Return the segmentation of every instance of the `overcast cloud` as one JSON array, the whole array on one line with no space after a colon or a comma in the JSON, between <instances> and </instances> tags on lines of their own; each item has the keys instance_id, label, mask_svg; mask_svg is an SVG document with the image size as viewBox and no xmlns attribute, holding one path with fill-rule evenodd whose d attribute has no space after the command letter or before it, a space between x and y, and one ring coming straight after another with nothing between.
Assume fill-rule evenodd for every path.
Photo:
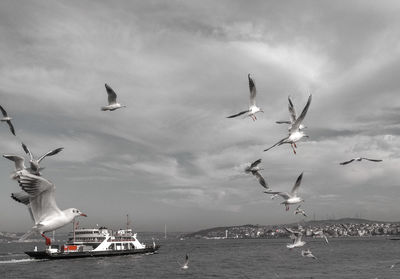
<instances>
[{"instance_id":1,"label":"overcast cloud","mask_svg":"<svg viewBox=\"0 0 400 279\"><path fill-rule=\"evenodd\" d=\"M298 218L287 212L278 200L270 200L255 179L242 173L245 163L261 158L266 180L274 190L290 190L297 176L304 171L300 192L306 201L304 207L309 214L317 218L362 217L372 219L399 221L400 107L399 89L400 51L400 3L396 1L96 1L0 1L0 102L12 116L18 138L11 135L4 123L0 128L0 154L23 154L20 139L37 155L59 146L65 147L64 152L43 161L43 176L55 183L58 205L62 208L75 207L88 214L88 218L80 221L83 226L103 225L123 226L125 214L129 214L136 230L162 231L165 223L171 231L190 231L212 226L254 223L267 224L297 222ZM25 208L10 199L10 193L19 190L17 184L9 178L14 166L5 158L0 163L0 231L26 231L33 225ZM309 93L314 96L305 121L310 138L298 144L298 153L294 156L289 146L281 146L266 152L261 151L287 135L286 127L273 122L288 119L287 96L291 96L298 112L304 107ZM251 119L229 119L225 117L248 107L248 73L252 74L258 90L257 104L265 110L254 123ZM106 103L105 82L117 92L120 102L129 107L113 112L101 112L100 107ZM384 159L380 164L365 162L343 166L337 164L354 156L364 156Z\"/></svg>"}]
</instances>

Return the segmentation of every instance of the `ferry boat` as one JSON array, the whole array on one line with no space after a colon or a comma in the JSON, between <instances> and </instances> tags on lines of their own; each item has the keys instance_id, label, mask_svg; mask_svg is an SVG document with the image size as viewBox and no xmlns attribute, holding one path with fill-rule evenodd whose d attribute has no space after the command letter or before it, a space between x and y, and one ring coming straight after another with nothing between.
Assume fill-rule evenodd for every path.
<instances>
[{"instance_id":1,"label":"ferry boat","mask_svg":"<svg viewBox=\"0 0 400 279\"><path fill-rule=\"evenodd\" d=\"M79 229L75 229L69 237L67 243L61 246L55 245L47 246L44 251L37 251L36 246L34 251L28 251L24 253L35 259L61 259L87 257L99 257L134 254L156 253L160 246L156 245L154 241L151 245L147 245L140 242L137 238L137 233L133 233L131 229L120 229L114 233L113 231L104 227L87 229L83 228Z\"/></svg>"}]
</instances>

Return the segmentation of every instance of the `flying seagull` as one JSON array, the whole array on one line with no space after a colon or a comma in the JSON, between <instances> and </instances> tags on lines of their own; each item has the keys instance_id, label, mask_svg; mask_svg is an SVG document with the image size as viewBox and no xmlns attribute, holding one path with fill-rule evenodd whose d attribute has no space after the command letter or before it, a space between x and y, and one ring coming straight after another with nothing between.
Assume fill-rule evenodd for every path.
<instances>
[{"instance_id":1,"label":"flying seagull","mask_svg":"<svg viewBox=\"0 0 400 279\"><path fill-rule=\"evenodd\" d=\"M254 81L251 77L249 73L248 75L249 86L250 92L250 101L248 110L243 111L238 113L234 115L229 116L226 118L233 118L239 116L243 114L248 113L248 116L252 118L254 122L257 119L255 115L258 112L264 112L262 109L256 106L256 100L255 102L256 94L256 87Z\"/></svg>"},{"instance_id":2,"label":"flying seagull","mask_svg":"<svg viewBox=\"0 0 400 279\"><path fill-rule=\"evenodd\" d=\"M317 236L323 238L324 238L326 244L330 244L329 243L327 236L324 234L323 230L321 230L315 231L311 230L312 234L312 236Z\"/></svg>"},{"instance_id":3,"label":"flying seagull","mask_svg":"<svg viewBox=\"0 0 400 279\"><path fill-rule=\"evenodd\" d=\"M120 108L125 107L127 106L123 105L122 105L118 103L117 102L117 95L113 89L107 84L105 84L105 86L108 96L108 105L101 107L101 110L104 111L113 111Z\"/></svg>"},{"instance_id":4,"label":"flying seagull","mask_svg":"<svg viewBox=\"0 0 400 279\"><path fill-rule=\"evenodd\" d=\"M307 217L306 212L305 213L304 209L300 208L302 206L300 205L295 209L294 214L294 215L301 214L305 217Z\"/></svg>"},{"instance_id":5,"label":"flying seagull","mask_svg":"<svg viewBox=\"0 0 400 279\"><path fill-rule=\"evenodd\" d=\"M24 162L24 158L20 156L16 155L10 155L4 154L3 157L10 160L14 162L15 166L15 171L12 175L11 177L12 179L16 179L19 173L20 174L25 173L29 173L29 171L25 166Z\"/></svg>"},{"instance_id":6,"label":"flying seagull","mask_svg":"<svg viewBox=\"0 0 400 279\"><path fill-rule=\"evenodd\" d=\"M315 259L317 259L312 253L310 250L311 249L306 249L308 250L302 250L301 253L302 257L307 257Z\"/></svg>"},{"instance_id":7,"label":"flying seagull","mask_svg":"<svg viewBox=\"0 0 400 279\"><path fill-rule=\"evenodd\" d=\"M346 165L353 162L354 161L359 161L359 162L363 160L366 160L374 162L381 162L384 160L378 159L371 159L363 157L356 157L358 158L353 158L350 160L343 162L340 163L340 165Z\"/></svg>"},{"instance_id":8,"label":"flying seagull","mask_svg":"<svg viewBox=\"0 0 400 279\"><path fill-rule=\"evenodd\" d=\"M312 99L312 95L310 95L306 104L301 114L291 126L289 130L289 135L286 137L282 139L270 147L263 151L267 151L273 148L273 147L288 143L290 143L294 153L295 155L296 153L295 147L297 149L296 142L300 140L304 137L308 137L304 132L304 131L300 129L301 122L304 120Z\"/></svg>"},{"instance_id":9,"label":"flying seagull","mask_svg":"<svg viewBox=\"0 0 400 279\"><path fill-rule=\"evenodd\" d=\"M55 185L45 178L31 174L22 174L18 176L18 182L23 191L29 195L29 203L34 221L34 225L31 230L24 235L21 239L25 239L29 236L37 232L41 234L46 240L46 245L51 245L51 239L45 236L45 232L53 231L64 226L73 221L76 216L87 216L76 208L71 208L63 210L60 210L56 203L55 196Z\"/></svg>"},{"instance_id":10,"label":"flying seagull","mask_svg":"<svg viewBox=\"0 0 400 279\"><path fill-rule=\"evenodd\" d=\"M14 136L16 135L15 132L15 130L12 123L11 122L12 118L8 116L8 115L4 108L0 105L0 109L3 115L3 116L0 120L2 122L7 122L8 125L11 132Z\"/></svg>"},{"instance_id":11,"label":"flying seagull","mask_svg":"<svg viewBox=\"0 0 400 279\"><path fill-rule=\"evenodd\" d=\"M297 196L298 189L300 186L302 180L303 174L302 172L299 177L297 179L290 193L284 192L264 191L264 193L271 194L273 195L276 194L282 197L285 200L280 204L284 204L287 212L289 209L289 205L292 204L296 204L301 202L304 201L301 197Z\"/></svg>"},{"instance_id":12,"label":"flying seagull","mask_svg":"<svg viewBox=\"0 0 400 279\"><path fill-rule=\"evenodd\" d=\"M306 243L307 242L303 241L302 240L303 233L300 231L295 231L291 229L287 228L284 229L291 234L290 237L291 237L293 241L291 244L287 244L286 246L288 249L292 249L297 247L301 247L305 245Z\"/></svg>"},{"instance_id":13,"label":"flying seagull","mask_svg":"<svg viewBox=\"0 0 400 279\"><path fill-rule=\"evenodd\" d=\"M293 104L290 98L290 96L288 96L288 108L290 115L290 120L288 121L276 121L277 124L289 124L288 130L290 130L292 126L295 122L297 118L296 112ZM303 124L300 124L299 126L299 130L306 128Z\"/></svg>"},{"instance_id":14,"label":"flying seagull","mask_svg":"<svg viewBox=\"0 0 400 279\"><path fill-rule=\"evenodd\" d=\"M185 262L182 264L178 262L178 263L181 267L183 269L188 269L189 257L187 253L185 257Z\"/></svg>"},{"instance_id":15,"label":"flying seagull","mask_svg":"<svg viewBox=\"0 0 400 279\"><path fill-rule=\"evenodd\" d=\"M38 175L40 175L40 172L39 172L42 168L39 167L39 163L46 157L55 155L62 151L64 148L62 147L51 150L44 154L36 160L33 155L32 153L24 143L22 143L22 146L25 152L29 155L30 159L30 168L32 173Z\"/></svg>"},{"instance_id":16,"label":"flying seagull","mask_svg":"<svg viewBox=\"0 0 400 279\"><path fill-rule=\"evenodd\" d=\"M259 160L254 161L250 166L245 169L245 172L248 173L252 173L257 179L261 185L263 187L268 190L269 188L269 187L264 178L260 173L259 171L263 169L257 166L261 163L261 159L257 159Z\"/></svg>"}]
</instances>

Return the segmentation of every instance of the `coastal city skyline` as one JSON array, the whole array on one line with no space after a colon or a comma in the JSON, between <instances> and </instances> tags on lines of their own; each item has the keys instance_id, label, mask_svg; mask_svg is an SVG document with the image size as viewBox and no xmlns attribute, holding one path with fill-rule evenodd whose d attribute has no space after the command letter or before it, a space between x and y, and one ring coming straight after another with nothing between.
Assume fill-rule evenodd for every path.
<instances>
[{"instance_id":1,"label":"coastal city skyline","mask_svg":"<svg viewBox=\"0 0 400 279\"><path fill-rule=\"evenodd\" d=\"M82 226L124 226L127 213L136 231L163 231L166 223L169 231L195 231L209 227L248 224L280 224L297 222L293 205L287 213L281 198L271 199L253 176L243 172L247 164L261 158L262 175L273 191L289 191L300 173L304 172L299 192L305 201L302 206L308 214L308 219L359 217L380 221L398 221L400 130L399 118L400 100L398 94L400 83L396 76L400 63L400 35L399 2L356 1L337 3L326 1L255 1L251 4L238 1L146 1L25 1L21 4L4 0L0 4L0 66L0 103L12 117L17 137L12 135L6 123L0 125L0 153L25 156L21 141L37 156L57 147L65 147L59 154L46 158L41 164L43 177L55 183L57 203L61 209L76 207L89 216L79 220ZM21 190L10 177L15 167L8 159L0 158L0 212L0 231L26 231L33 227L27 209L10 198L11 193ZM311 93L312 101L304 121L308 138L297 143L297 155L287 144L262 152L287 135L287 126L275 124L279 120L288 120L288 95L292 100L299 115ZM265 112L257 114L257 120L226 117L247 108L249 97L248 73L257 85L257 103ZM107 103L106 82L117 92L119 101L128 107L111 112L99 110ZM339 163L358 156L381 159L380 163L363 161L343 166Z\"/></svg>"}]
</instances>

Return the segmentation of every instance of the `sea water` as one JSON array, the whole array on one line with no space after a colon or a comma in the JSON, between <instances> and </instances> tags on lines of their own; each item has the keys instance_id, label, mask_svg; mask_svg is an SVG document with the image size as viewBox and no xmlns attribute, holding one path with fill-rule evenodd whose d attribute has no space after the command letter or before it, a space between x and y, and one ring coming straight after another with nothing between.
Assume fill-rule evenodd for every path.
<instances>
[{"instance_id":1,"label":"sea water","mask_svg":"<svg viewBox=\"0 0 400 279\"><path fill-rule=\"evenodd\" d=\"M370 238L341 238L331 239L328 245L321 239L305 238L307 244L303 247L290 250L285 247L291 239L222 239L218 240L196 239L180 240L176 238L158 241L162 246L157 254L149 255L133 255L98 258L87 258L56 260L31 260L23 251L32 250L36 244L40 249L44 249L41 243L0 243L0 278L176 278L350 278L400 278L400 241L396 241L383 237L372 237ZM318 259L306 258L301 256L301 249L309 248ZM185 270L181 269L178 262L183 263L187 252L189 256L189 268Z\"/></svg>"}]
</instances>

